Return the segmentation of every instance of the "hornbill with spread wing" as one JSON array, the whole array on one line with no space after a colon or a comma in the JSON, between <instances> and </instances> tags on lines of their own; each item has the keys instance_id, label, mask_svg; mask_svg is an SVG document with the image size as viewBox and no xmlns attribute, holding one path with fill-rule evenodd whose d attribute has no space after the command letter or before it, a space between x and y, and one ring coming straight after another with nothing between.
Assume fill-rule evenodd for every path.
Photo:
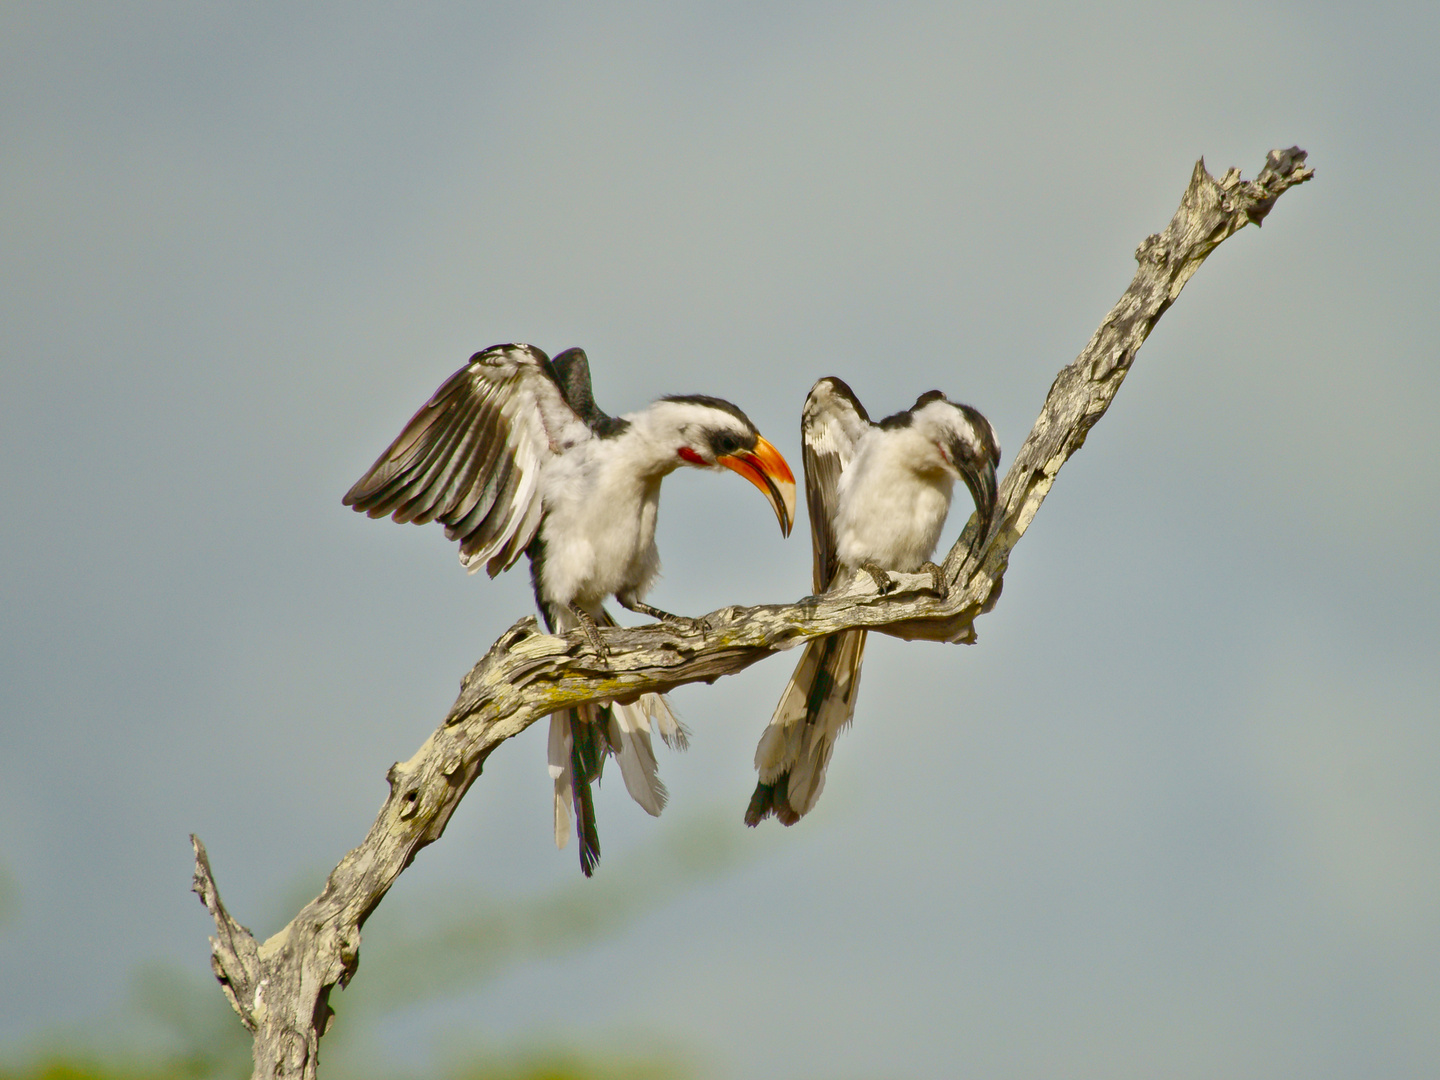
<instances>
[{"instance_id":1,"label":"hornbill with spread wing","mask_svg":"<svg viewBox=\"0 0 1440 1080\"><path fill-rule=\"evenodd\" d=\"M955 479L963 480L973 496L979 517L978 544L987 536L997 497L996 471L1000 450L991 424L974 408L950 402L939 390L922 394L911 408L874 423L844 381L830 376L817 382L807 398L802 417L803 460L812 533L814 584L817 593L844 587L859 572L869 573L883 593L892 586L887 572L931 571L937 592L944 586L939 566L929 562L949 510ZM744 818L753 827L772 813L785 825L795 824L819 800L835 739L853 716L867 631L848 630L809 642L758 745L755 762L760 778Z\"/></svg>"},{"instance_id":2,"label":"hornbill with spread wing","mask_svg":"<svg viewBox=\"0 0 1440 1080\"><path fill-rule=\"evenodd\" d=\"M615 626L602 604L612 594L625 608L658 619L683 621L642 601L661 568L654 540L661 479L678 467L729 468L760 488L788 536L794 515L794 479L787 463L737 406L706 396L670 396L627 416L610 417L594 403L586 353L576 348L551 358L527 344L502 344L478 352L437 390L342 501L374 518L389 515L397 522L442 522L449 538L460 542L460 561L471 573L484 566L492 578L527 553L536 601L551 633L581 628L599 653L606 653L597 626ZM582 871L591 875L600 855L589 783L599 777L606 755L617 757L628 793L654 816L667 800L649 737L652 719L667 744L684 747L685 733L660 694L642 694L636 702L588 705L553 713L547 752L555 789L556 847L567 843L573 805Z\"/></svg>"}]
</instances>

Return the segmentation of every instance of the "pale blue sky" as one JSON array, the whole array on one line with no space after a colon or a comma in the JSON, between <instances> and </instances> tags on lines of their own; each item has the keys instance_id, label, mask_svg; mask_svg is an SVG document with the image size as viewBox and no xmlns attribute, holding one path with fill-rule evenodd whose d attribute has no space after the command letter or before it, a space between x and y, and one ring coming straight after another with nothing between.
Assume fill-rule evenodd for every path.
<instances>
[{"instance_id":1,"label":"pale blue sky","mask_svg":"<svg viewBox=\"0 0 1440 1080\"><path fill-rule=\"evenodd\" d=\"M532 607L525 573L467 579L440 533L365 520L338 500L419 403L475 349L507 339L588 350L601 406L622 413L665 391L731 397L799 467L798 407L817 376L840 374L878 415L935 386L986 411L1010 461L1050 385L1130 280L1135 244L1169 220L1196 157L1253 175L1272 146L1305 146L1318 177L1216 252L1159 325L1109 414L1070 464L1013 559L1003 598L971 650L873 640L855 725L839 744L822 804L796 829L743 830L753 748L793 658L674 696L696 736L690 753L661 760L675 815L719 813L747 854L721 878L663 898L603 946L517 968L493 986L411 1014L379 1033L383 1051L419 1053L470 1032L496 1043L674 1040L707 1059L717 1077L1423 1077L1440 1073L1440 708L1437 284L1440 16L1422 5L1219 4L1202 7L912 4L26 5L0 7L0 747L0 864L18 899L0 929L0 1056L48 1029L112 1011L138 965L158 960L205 972L207 919L189 890L189 830L205 838L231 911L264 934L297 880L312 880L361 839L384 795L384 769L423 742L490 641ZM792 598L809 590L808 528L783 542L762 499L733 478L686 474L667 481L659 536L667 574L651 600L676 612ZM399 881L394 910L455 888L524 897L578 877L574 851L552 847L542 730L498 751L443 838ZM608 874L666 833L609 783L598 797ZM401 932L383 906L365 940Z\"/></svg>"}]
</instances>

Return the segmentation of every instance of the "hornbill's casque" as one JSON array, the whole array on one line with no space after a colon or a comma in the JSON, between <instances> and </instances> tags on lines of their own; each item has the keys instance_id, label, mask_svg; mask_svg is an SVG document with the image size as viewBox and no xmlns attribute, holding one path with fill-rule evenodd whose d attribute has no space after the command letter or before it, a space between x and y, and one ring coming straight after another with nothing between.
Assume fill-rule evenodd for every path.
<instances>
[{"instance_id":1,"label":"hornbill's casque","mask_svg":"<svg viewBox=\"0 0 1440 1080\"><path fill-rule=\"evenodd\" d=\"M527 553L536 601L551 633L582 628L598 652L606 652L596 627L616 625L602 605L611 594L626 608L658 619L681 619L642 602L661 568L654 540L661 479L678 467L729 468L761 489L788 536L794 515L794 478L784 459L734 404L706 396L670 396L623 418L607 416L594 403L586 354L577 347L553 359L529 344L501 344L482 350L438 389L342 501L374 518L389 515L397 522L442 522L450 539L460 541L460 561L472 573L483 565L492 578ZM582 871L590 876L600 856L589 782L599 777L606 754L617 757L630 796L654 816L667 801L649 737L652 718L666 743L683 748L686 734L661 695L647 693L631 704L589 705L552 714L548 760L555 787L555 829L557 848L567 843L573 803Z\"/></svg>"},{"instance_id":2,"label":"hornbill's casque","mask_svg":"<svg viewBox=\"0 0 1440 1080\"><path fill-rule=\"evenodd\" d=\"M869 573L882 593L892 587L886 571L911 572L929 569L938 592L943 586L940 568L929 562L949 510L955 479L962 479L972 493L979 517L978 544L986 537L997 499L996 467L1001 453L991 424L974 408L948 401L939 390L923 394L910 409L873 423L846 383L831 376L816 383L806 400L802 418L803 460L813 545L815 592L843 588L859 572ZM822 791L834 741L853 716L867 631L850 630L809 641L760 741L754 761L760 778L744 818L753 827L772 813L785 825L794 824L815 805Z\"/></svg>"}]
</instances>

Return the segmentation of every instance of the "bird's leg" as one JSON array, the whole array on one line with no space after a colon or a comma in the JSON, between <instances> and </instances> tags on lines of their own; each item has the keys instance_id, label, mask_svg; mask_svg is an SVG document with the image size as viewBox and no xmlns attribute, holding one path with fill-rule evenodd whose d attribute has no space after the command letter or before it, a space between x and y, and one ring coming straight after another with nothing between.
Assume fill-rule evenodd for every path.
<instances>
[{"instance_id":1,"label":"bird's leg","mask_svg":"<svg viewBox=\"0 0 1440 1080\"><path fill-rule=\"evenodd\" d=\"M873 562L867 561L862 563L860 568L871 576L880 595L885 595L894 588L894 581L886 571Z\"/></svg>"},{"instance_id":2,"label":"bird's leg","mask_svg":"<svg viewBox=\"0 0 1440 1080\"><path fill-rule=\"evenodd\" d=\"M608 659L610 651L600 634L598 626L592 616L578 605L572 603L568 605L570 610L578 619L582 629L597 654L602 658Z\"/></svg>"},{"instance_id":3,"label":"bird's leg","mask_svg":"<svg viewBox=\"0 0 1440 1080\"><path fill-rule=\"evenodd\" d=\"M932 586L931 590L938 598L943 600L948 594L948 584L945 578L943 569L932 561L928 561L919 567L919 571L928 571L932 578Z\"/></svg>"},{"instance_id":4,"label":"bird's leg","mask_svg":"<svg viewBox=\"0 0 1440 1080\"><path fill-rule=\"evenodd\" d=\"M635 613L645 615L658 621L672 623L683 626L693 631L699 631L702 635L708 632L709 624L705 619L676 615L650 605L636 598L617 594L617 599L622 606Z\"/></svg>"}]
</instances>

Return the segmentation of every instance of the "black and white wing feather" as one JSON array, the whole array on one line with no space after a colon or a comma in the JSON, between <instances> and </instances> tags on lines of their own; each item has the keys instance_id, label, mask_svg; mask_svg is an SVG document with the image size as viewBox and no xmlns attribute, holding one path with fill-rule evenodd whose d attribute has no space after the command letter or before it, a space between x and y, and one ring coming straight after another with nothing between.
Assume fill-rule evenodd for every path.
<instances>
[{"instance_id":1,"label":"black and white wing feather","mask_svg":"<svg viewBox=\"0 0 1440 1080\"><path fill-rule=\"evenodd\" d=\"M440 387L369 470L348 492L342 502L375 518L390 515L396 522L443 522L448 538L459 541L461 562L472 572L484 564L492 577L515 562L534 537L543 511L539 477L548 459L591 437L591 430L566 400L547 354L526 344L505 344L478 352Z\"/></svg>"},{"instance_id":2,"label":"black and white wing feather","mask_svg":"<svg viewBox=\"0 0 1440 1080\"><path fill-rule=\"evenodd\" d=\"M854 458L860 442L872 425L864 408L844 381L833 376L818 380L807 397L802 414L803 463L812 537L814 590L819 593L830 587L838 565L833 517L837 508L839 478Z\"/></svg>"}]
</instances>

